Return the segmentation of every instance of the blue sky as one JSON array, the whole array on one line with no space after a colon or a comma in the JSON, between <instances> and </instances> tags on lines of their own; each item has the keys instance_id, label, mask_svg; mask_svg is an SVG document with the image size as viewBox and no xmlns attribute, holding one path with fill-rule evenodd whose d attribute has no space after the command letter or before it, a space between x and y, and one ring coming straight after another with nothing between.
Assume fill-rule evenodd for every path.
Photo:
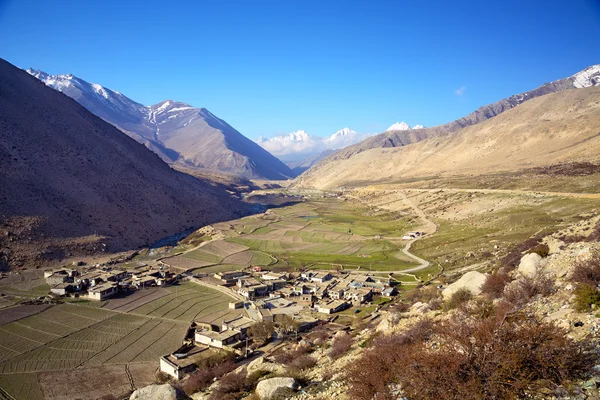
<instances>
[{"instance_id":1,"label":"blue sky","mask_svg":"<svg viewBox=\"0 0 600 400\"><path fill-rule=\"evenodd\" d=\"M168 98L207 108L251 138L268 137L301 129L323 137L345 126L360 132L380 132L396 121L432 126L456 119L487 103L533 88L545 82L565 77L600 61L600 9L599 0L545 1L400 1L306 0L266 1L58 1L0 0L0 57L22 68L33 67L52 73L70 73L118 91L143 104L153 104Z\"/></svg>"}]
</instances>

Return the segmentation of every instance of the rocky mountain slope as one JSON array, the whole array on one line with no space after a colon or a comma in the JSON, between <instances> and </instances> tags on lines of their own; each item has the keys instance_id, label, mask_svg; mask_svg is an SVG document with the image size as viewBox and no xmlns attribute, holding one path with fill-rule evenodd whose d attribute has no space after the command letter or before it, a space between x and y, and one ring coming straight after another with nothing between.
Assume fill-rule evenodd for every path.
<instances>
[{"instance_id":1,"label":"rocky mountain slope","mask_svg":"<svg viewBox=\"0 0 600 400\"><path fill-rule=\"evenodd\" d=\"M247 208L220 187L172 169L156 155L108 123L97 117L68 97L47 87L38 80L5 61L0 59L0 254L3 264L22 265L100 251L132 249L186 229L221 220L234 218L247 212Z\"/></svg>"},{"instance_id":2,"label":"rocky mountain slope","mask_svg":"<svg viewBox=\"0 0 600 400\"><path fill-rule=\"evenodd\" d=\"M338 152L323 161L298 178L298 186L325 188L383 182L389 183L421 177L479 174L503 171L513 171L525 168L550 165L565 162L598 161L600 152L600 86L574 90L565 90L534 98L480 123L456 130L451 134L437 134L429 138L424 137L415 143L404 142L402 148L392 143L342 157ZM432 129L423 129L405 132L418 133ZM402 137L394 133L396 140Z\"/></svg>"},{"instance_id":3,"label":"rocky mountain slope","mask_svg":"<svg viewBox=\"0 0 600 400\"><path fill-rule=\"evenodd\" d=\"M401 129L409 126L400 124L394 124L385 132L367 139L355 145L347 147L335 153L327 159L332 160L343 160L361 152L376 148L399 147L414 143L429 137L442 136L466 127L480 123L511 109L527 101L544 95L569 89L590 87L600 85L600 65L595 65L587 68L570 77L547 83L533 90L512 96L482 107L466 116L446 124L434 127L420 129L422 126L416 126L411 130Z\"/></svg>"},{"instance_id":4,"label":"rocky mountain slope","mask_svg":"<svg viewBox=\"0 0 600 400\"><path fill-rule=\"evenodd\" d=\"M247 178L286 179L292 176L291 170L284 164L265 150L204 108L196 108L184 103L169 100L150 106L145 106L130 99L120 93L71 75L51 75L39 70L28 69L27 72L39 79L47 85L71 97L94 114L114 125L156 153L166 162L180 164L192 168L213 170L237 174Z\"/></svg>"}]
</instances>

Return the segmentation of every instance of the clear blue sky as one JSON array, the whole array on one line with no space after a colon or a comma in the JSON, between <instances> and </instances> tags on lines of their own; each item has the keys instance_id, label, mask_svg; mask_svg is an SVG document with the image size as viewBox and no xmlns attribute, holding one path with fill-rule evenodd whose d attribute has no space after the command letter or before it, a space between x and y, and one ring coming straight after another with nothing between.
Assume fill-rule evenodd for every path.
<instances>
[{"instance_id":1,"label":"clear blue sky","mask_svg":"<svg viewBox=\"0 0 600 400\"><path fill-rule=\"evenodd\" d=\"M506 0L501 2L448 0L426 1L281 0L277 1L160 1L102 0L56 1L0 0L0 57L22 68L33 67L52 73L70 73L118 91L143 104L153 104L168 98L207 108L252 139L300 130L324 137L345 126L360 132L380 132L396 121L431 126L451 121L485 104L571 74L600 61L600 5L598 0Z\"/></svg>"}]
</instances>

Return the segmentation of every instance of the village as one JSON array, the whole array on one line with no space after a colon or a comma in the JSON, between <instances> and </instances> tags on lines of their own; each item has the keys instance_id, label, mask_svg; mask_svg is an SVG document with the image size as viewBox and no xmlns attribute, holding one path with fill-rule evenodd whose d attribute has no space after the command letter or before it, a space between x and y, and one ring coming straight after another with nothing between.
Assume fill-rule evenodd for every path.
<instances>
[{"instance_id":1,"label":"village","mask_svg":"<svg viewBox=\"0 0 600 400\"><path fill-rule=\"evenodd\" d=\"M229 310L239 310L239 314L218 324L192 321L179 349L160 358L160 372L172 378L178 380L196 368L200 360L205 359L210 351L223 352L239 359L248 357L252 351L269 343L253 343L249 330L254 324L271 324L282 320L293 321L294 333L305 332L323 321L333 322L337 314L355 306L355 312L372 302L375 296L391 298L399 292L390 278L354 272L315 270L305 270L293 273L269 271L257 266L244 269L213 273L177 274L168 265L160 261L154 267L143 263L123 268L99 265L85 268L65 267L44 272L46 281L51 287L51 294L55 297L73 297L95 301L104 301L117 296L126 296L131 293L153 287L175 285L182 281L188 281L217 290L231 297ZM285 329L273 332L273 336L282 339Z\"/></svg>"}]
</instances>

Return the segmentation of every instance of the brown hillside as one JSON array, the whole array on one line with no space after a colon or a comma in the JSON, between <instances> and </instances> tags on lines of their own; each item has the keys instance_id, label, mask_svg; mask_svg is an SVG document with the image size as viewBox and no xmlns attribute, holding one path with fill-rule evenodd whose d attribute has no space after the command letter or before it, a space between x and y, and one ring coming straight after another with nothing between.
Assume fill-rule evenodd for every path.
<instances>
[{"instance_id":1,"label":"brown hillside","mask_svg":"<svg viewBox=\"0 0 600 400\"><path fill-rule=\"evenodd\" d=\"M221 220L234 218L246 212L246 207L225 193L224 188L173 170L155 154L108 123L95 116L70 98L46 86L42 82L0 59L0 258L3 264L26 265L31 261L39 262L98 251L132 249L186 229Z\"/></svg>"},{"instance_id":2,"label":"brown hillside","mask_svg":"<svg viewBox=\"0 0 600 400\"><path fill-rule=\"evenodd\" d=\"M550 165L570 161L594 161L600 159L600 87L566 90L535 98L479 124L467 127L445 136L431 138L402 147L371 149L351 156L347 159L327 159L297 179L297 186L325 188L382 182L391 183L407 179L436 175L447 176L466 174L481 174L502 171L511 171L532 167Z\"/></svg>"}]
</instances>

